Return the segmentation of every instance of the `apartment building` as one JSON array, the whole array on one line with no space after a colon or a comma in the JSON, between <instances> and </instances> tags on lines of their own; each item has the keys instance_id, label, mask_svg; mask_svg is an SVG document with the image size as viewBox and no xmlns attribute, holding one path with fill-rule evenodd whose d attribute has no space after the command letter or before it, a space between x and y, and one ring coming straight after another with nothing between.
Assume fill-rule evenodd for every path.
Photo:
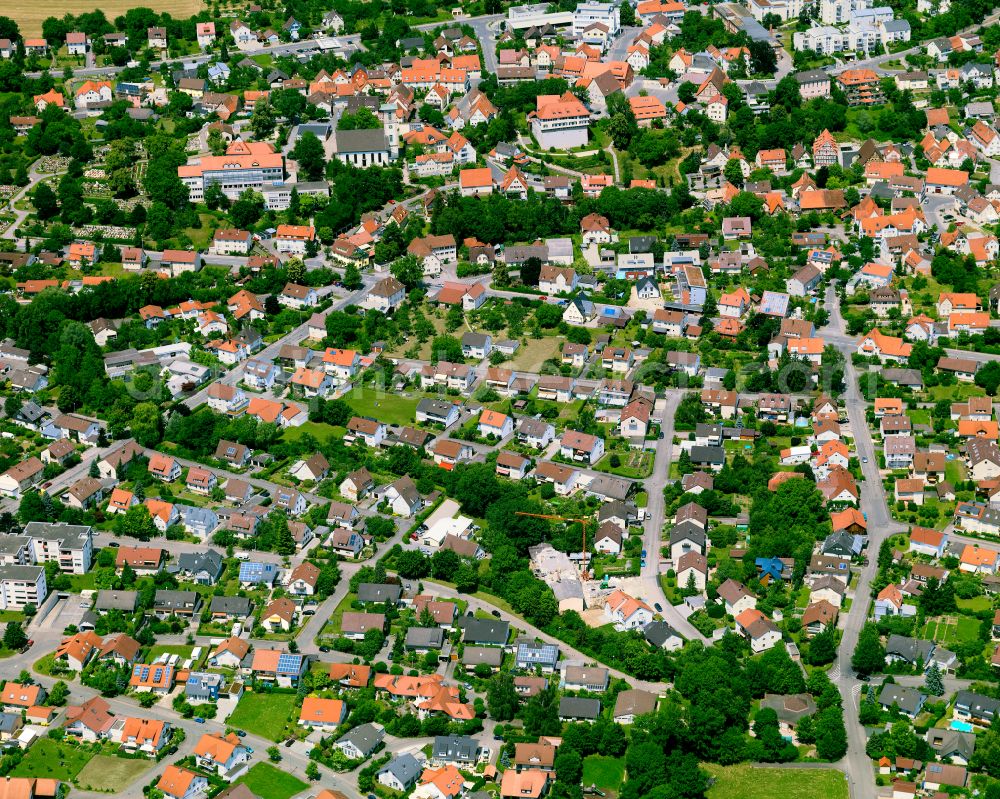
<instances>
[{"instance_id":1,"label":"apartment building","mask_svg":"<svg viewBox=\"0 0 1000 799\"><path fill-rule=\"evenodd\" d=\"M44 568L32 565L2 565L0 569L0 610L9 610L20 611L30 604L37 608L45 599L47 595L47 586Z\"/></svg>"}]
</instances>

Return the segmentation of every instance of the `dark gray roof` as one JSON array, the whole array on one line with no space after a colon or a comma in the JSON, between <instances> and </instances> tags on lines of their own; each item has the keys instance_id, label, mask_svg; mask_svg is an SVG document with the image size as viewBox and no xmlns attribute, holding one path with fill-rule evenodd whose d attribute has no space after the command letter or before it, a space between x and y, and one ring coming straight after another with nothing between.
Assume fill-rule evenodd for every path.
<instances>
[{"instance_id":1,"label":"dark gray roof","mask_svg":"<svg viewBox=\"0 0 1000 799\"><path fill-rule=\"evenodd\" d=\"M376 129L338 130L335 135L337 153L359 153L388 151L388 145L382 128Z\"/></svg>"},{"instance_id":2,"label":"dark gray roof","mask_svg":"<svg viewBox=\"0 0 1000 799\"><path fill-rule=\"evenodd\" d=\"M717 463L721 464L725 462L725 451L723 447L707 446L700 446L696 445L691 447L690 456L693 463Z\"/></svg>"},{"instance_id":3,"label":"dark gray roof","mask_svg":"<svg viewBox=\"0 0 1000 799\"><path fill-rule=\"evenodd\" d=\"M200 601L200 598L197 592L190 591L181 591L160 589L156 591L154 601L156 607L177 610L190 609L192 606L197 607Z\"/></svg>"},{"instance_id":4,"label":"dark gray roof","mask_svg":"<svg viewBox=\"0 0 1000 799\"><path fill-rule=\"evenodd\" d=\"M918 711L922 704L924 697L917 689L893 684L886 684L878 696L878 702L887 708L894 703L904 712L913 715Z\"/></svg>"},{"instance_id":5,"label":"dark gray roof","mask_svg":"<svg viewBox=\"0 0 1000 799\"><path fill-rule=\"evenodd\" d=\"M196 574L203 571L213 576L213 579L217 579L223 569L223 556L217 551L210 549L201 553L181 553L178 558L178 570L185 573Z\"/></svg>"},{"instance_id":6,"label":"dark gray roof","mask_svg":"<svg viewBox=\"0 0 1000 799\"><path fill-rule=\"evenodd\" d=\"M459 762L475 763L478 755L479 745L477 741L470 736L460 735L449 735L445 736L435 736L433 744L432 756L437 759Z\"/></svg>"},{"instance_id":7,"label":"dark gray roof","mask_svg":"<svg viewBox=\"0 0 1000 799\"><path fill-rule=\"evenodd\" d=\"M405 638L405 646L408 648L415 648L419 649L428 648L441 648L444 641L444 631L439 627L410 627L407 631Z\"/></svg>"},{"instance_id":8,"label":"dark gray roof","mask_svg":"<svg viewBox=\"0 0 1000 799\"><path fill-rule=\"evenodd\" d=\"M629 495L636 484L632 481L622 478L609 475L598 475L591 480L587 487L587 492L592 495L596 495L601 496L615 500L623 500Z\"/></svg>"},{"instance_id":9,"label":"dark gray roof","mask_svg":"<svg viewBox=\"0 0 1000 799\"><path fill-rule=\"evenodd\" d=\"M596 719L600 716L601 708L600 701L595 698L573 697L561 697L559 705L559 717L566 718Z\"/></svg>"},{"instance_id":10,"label":"dark gray roof","mask_svg":"<svg viewBox=\"0 0 1000 799\"><path fill-rule=\"evenodd\" d=\"M387 763L379 770L378 775L387 772L393 774L398 781L405 786L411 785L423 771L423 763L415 758L412 754L404 753L396 757Z\"/></svg>"},{"instance_id":11,"label":"dark gray roof","mask_svg":"<svg viewBox=\"0 0 1000 799\"><path fill-rule=\"evenodd\" d=\"M350 742L361 752L366 756L372 752L379 744L383 739L385 734L384 729L373 724L367 723L353 729L338 739L338 742Z\"/></svg>"},{"instance_id":12,"label":"dark gray roof","mask_svg":"<svg viewBox=\"0 0 1000 799\"><path fill-rule=\"evenodd\" d=\"M20 726L21 718L20 713L2 712L0 715L0 733L11 734L15 733Z\"/></svg>"},{"instance_id":13,"label":"dark gray roof","mask_svg":"<svg viewBox=\"0 0 1000 799\"><path fill-rule=\"evenodd\" d=\"M959 755L966 760L970 759L975 749L976 737L974 733L968 733L950 729L932 728L927 731L927 742L943 759L955 754Z\"/></svg>"},{"instance_id":14,"label":"dark gray roof","mask_svg":"<svg viewBox=\"0 0 1000 799\"><path fill-rule=\"evenodd\" d=\"M921 660L926 663L936 648L933 642L906 636L892 634L888 637L885 654L902 658L911 663Z\"/></svg>"},{"instance_id":15,"label":"dark gray roof","mask_svg":"<svg viewBox=\"0 0 1000 799\"><path fill-rule=\"evenodd\" d=\"M923 385L922 377L919 371L914 369L894 368L882 370L882 377L888 382L904 385L919 387Z\"/></svg>"},{"instance_id":16,"label":"dark gray roof","mask_svg":"<svg viewBox=\"0 0 1000 799\"><path fill-rule=\"evenodd\" d=\"M427 414L446 417L454 410L456 410L454 404L441 400L425 398L418 401L417 411Z\"/></svg>"},{"instance_id":17,"label":"dark gray roof","mask_svg":"<svg viewBox=\"0 0 1000 799\"><path fill-rule=\"evenodd\" d=\"M249 598L236 596L213 596L210 605L210 611L213 613L223 613L234 616L248 616L252 609L252 603Z\"/></svg>"},{"instance_id":18,"label":"dark gray roof","mask_svg":"<svg viewBox=\"0 0 1000 799\"><path fill-rule=\"evenodd\" d=\"M690 521L685 521L671 529L670 536L670 545L686 540L689 540L700 546L704 546L706 542L706 535L704 530L696 524Z\"/></svg>"},{"instance_id":19,"label":"dark gray roof","mask_svg":"<svg viewBox=\"0 0 1000 799\"><path fill-rule=\"evenodd\" d=\"M851 556L860 554L862 549L863 539L861 536L852 534L845 531L840 531L830 534L824 541L822 550L824 554L830 554Z\"/></svg>"},{"instance_id":20,"label":"dark gray roof","mask_svg":"<svg viewBox=\"0 0 1000 799\"><path fill-rule=\"evenodd\" d=\"M601 522L616 518L624 519L626 522L638 520L638 513L637 506L631 502L624 502L620 500L613 500L602 505L598 512L598 521Z\"/></svg>"},{"instance_id":21,"label":"dark gray roof","mask_svg":"<svg viewBox=\"0 0 1000 799\"><path fill-rule=\"evenodd\" d=\"M28 523L24 529L24 534L34 538L44 539L48 541L58 541L61 547L67 549L83 549L91 533L91 527L86 525L73 525L61 523L33 522Z\"/></svg>"},{"instance_id":22,"label":"dark gray roof","mask_svg":"<svg viewBox=\"0 0 1000 799\"><path fill-rule=\"evenodd\" d=\"M402 590L401 586L397 584L385 584L363 583L358 586L358 601L365 603L370 602L375 603L398 602L401 596Z\"/></svg>"},{"instance_id":23,"label":"dark gray roof","mask_svg":"<svg viewBox=\"0 0 1000 799\"><path fill-rule=\"evenodd\" d=\"M794 73L793 76L796 81L802 84L813 82L824 81L829 82L830 78L829 74L822 70L817 69Z\"/></svg>"},{"instance_id":24,"label":"dark gray roof","mask_svg":"<svg viewBox=\"0 0 1000 799\"><path fill-rule=\"evenodd\" d=\"M94 608L101 611L112 610L118 610L131 612L135 611L138 599L138 595L137 591L126 591L100 590L95 601Z\"/></svg>"},{"instance_id":25,"label":"dark gray roof","mask_svg":"<svg viewBox=\"0 0 1000 799\"><path fill-rule=\"evenodd\" d=\"M1000 700L988 696L965 690L961 690L955 694L955 706L970 711L974 717L990 720L995 717L1000 710Z\"/></svg>"},{"instance_id":26,"label":"dark gray roof","mask_svg":"<svg viewBox=\"0 0 1000 799\"><path fill-rule=\"evenodd\" d=\"M643 631L644 636L649 643L660 648L670 639L676 637L683 641L682 636L668 624L663 621L655 621L647 624Z\"/></svg>"},{"instance_id":27,"label":"dark gray roof","mask_svg":"<svg viewBox=\"0 0 1000 799\"><path fill-rule=\"evenodd\" d=\"M463 640L467 643L505 645L509 635L509 622L495 619L482 619L474 617L465 616L456 620L456 625L465 630Z\"/></svg>"},{"instance_id":28,"label":"dark gray roof","mask_svg":"<svg viewBox=\"0 0 1000 799\"><path fill-rule=\"evenodd\" d=\"M503 650L497 647L485 646L465 646L462 654L461 661L463 665L471 666L475 666L481 663L493 667L498 667L502 664L504 656Z\"/></svg>"}]
</instances>

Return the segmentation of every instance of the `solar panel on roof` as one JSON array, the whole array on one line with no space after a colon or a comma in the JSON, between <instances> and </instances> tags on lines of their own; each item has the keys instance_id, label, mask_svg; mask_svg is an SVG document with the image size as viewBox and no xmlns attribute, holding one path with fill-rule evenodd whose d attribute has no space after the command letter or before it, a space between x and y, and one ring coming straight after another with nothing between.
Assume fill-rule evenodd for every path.
<instances>
[{"instance_id":1,"label":"solar panel on roof","mask_svg":"<svg viewBox=\"0 0 1000 799\"><path fill-rule=\"evenodd\" d=\"M301 662L301 658L299 655L289 654L283 654L279 656L277 668L278 672L298 672Z\"/></svg>"}]
</instances>

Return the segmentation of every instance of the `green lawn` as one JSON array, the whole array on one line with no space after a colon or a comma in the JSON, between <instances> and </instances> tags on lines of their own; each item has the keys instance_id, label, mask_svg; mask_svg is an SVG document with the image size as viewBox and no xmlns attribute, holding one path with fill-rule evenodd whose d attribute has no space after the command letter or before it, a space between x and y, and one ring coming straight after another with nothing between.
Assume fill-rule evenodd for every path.
<instances>
[{"instance_id":1,"label":"green lawn","mask_svg":"<svg viewBox=\"0 0 1000 799\"><path fill-rule=\"evenodd\" d=\"M319 422L306 422L300 426L287 428L284 432L283 436L283 440L287 442L293 442L298 440L307 434L312 436L321 442L342 438L346 432L346 428L338 426L334 426Z\"/></svg>"},{"instance_id":2,"label":"green lawn","mask_svg":"<svg viewBox=\"0 0 1000 799\"><path fill-rule=\"evenodd\" d=\"M515 353L510 363L505 365L514 370L529 371L538 371L547 359L558 357L562 341L559 337L544 337L539 339L531 339L526 343L522 343Z\"/></svg>"},{"instance_id":3,"label":"green lawn","mask_svg":"<svg viewBox=\"0 0 1000 799\"><path fill-rule=\"evenodd\" d=\"M970 611L974 613L989 610L992 606L991 600L987 597L983 596L979 596L967 599L959 598L955 601L959 609Z\"/></svg>"},{"instance_id":4,"label":"green lawn","mask_svg":"<svg viewBox=\"0 0 1000 799\"><path fill-rule=\"evenodd\" d=\"M274 741L282 740L285 736L285 727L297 704L295 694L257 693L246 691L234 711L227 720L229 726L243 729Z\"/></svg>"},{"instance_id":5,"label":"green lawn","mask_svg":"<svg viewBox=\"0 0 1000 799\"><path fill-rule=\"evenodd\" d=\"M593 785L606 792L610 791L617 793L622 783L624 776L624 759L596 755L592 755L585 758L583 762L583 785L587 787Z\"/></svg>"},{"instance_id":6,"label":"green lawn","mask_svg":"<svg viewBox=\"0 0 1000 799\"><path fill-rule=\"evenodd\" d=\"M82 575L72 574L62 575L69 579L70 585L68 591L74 593L79 593L85 590L93 590L96 588L95 577L95 572L92 571Z\"/></svg>"},{"instance_id":7,"label":"green lawn","mask_svg":"<svg viewBox=\"0 0 1000 799\"><path fill-rule=\"evenodd\" d=\"M46 737L37 740L33 746L26 752L22 760L11 772L11 776L22 777L52 778L68 782L73 780L89 762L93 756L93 752L74 745L58 742Z\"/></svg>"},{"instance_id":8,"label":"green lawn","mask_svg":"<svg viewBox=\"0 0 1000 799\"><path fill-rule=\"evenodd\" d=\"M971 396L984 396L986 391L972 383L960 382L952 386L935 386L927 388L927 392L931 401L936 401L944 399L954 402L959 402L966 399Z\"/></svg>"},{"instance_id":9,"label":"green lawn","mask_svg":"<svg viewBox=\"0 0 1000 799\"><path fill-rule=\"evenodd\" d=\"M358 415L373 417L386 424L413 424L416 407L420 398L396 396L365 387L355 389L347 394L343 398Z\"/></svg>"},{"instance_id":10,"label":"green lawn","mask_svg":"<svg viewBox=\"0 0 1000 799\"><path fill-rule=\"evenodd\" d=\"M843 773L833 769L803 769L755 768L748 765L720 766L713 764L703 764L703 768L711 774L715 781L707 793L708 799L772 799L777 796L787 799L848 799L848 787Z\"/></svg>"},{"instance_id":11,"label":"green lawn","mask_svg":"<svg viewBox=\"0 0 1000 799\"><path fill-rule=\"evenodd\" d=\"M945 479L954 486L965 479L965 467L958 459L946 462Z\"/></svg>"},{"instance_id":12,"label":"green lawn","mask_svg":"<svg viewBox=\"0 0 1000 799\"><path fill-rule=\"evenodd\" d=\"M86 790L112 792L120 792L127 786L139 779L154 763L146 759L130 759L117 757L109 755L96 755L79 773L77 777L77 783L80 788Z\"/></svg>"},{"instance_id":13,"label":"green lawn","mask_svg":"<svg viewBox=\"0 0 1000 799\"><path fill-rule=\"evenodd\" d=\"M340 602L331 614L324 626L322 634L334 637L338 637L341 631L342 617L344 613L352 610L352 603L356 599L356 595L348 593Z\"/></svg>"},{"instance_id":14,"label":"green lawn","mask_svg":"<svg viewBox=\"0 0 1000 799\"><path fill-rule=\"evenodd\" d=\"M237 784L244 784L254 793L262 799L287 799L305 790L309 787L305 782L268 763L260 762L250 768L246 775L237 780Z\"/></svg>"}]
</instances>

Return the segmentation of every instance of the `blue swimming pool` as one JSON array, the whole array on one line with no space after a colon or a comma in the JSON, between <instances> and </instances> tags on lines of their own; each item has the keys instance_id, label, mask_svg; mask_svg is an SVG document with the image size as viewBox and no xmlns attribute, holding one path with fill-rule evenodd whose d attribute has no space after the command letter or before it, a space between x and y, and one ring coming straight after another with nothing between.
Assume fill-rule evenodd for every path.
<instances>
[{"instance_id":1,"label":"blue swimming pool","mask_svg":"<svg viewBox=\"0 0 1000 799\"><path fill-rule=\"evenodd\" d=\"M956 720L952 720L950 724L950 728L957 731L968 733L973 732L973 726L967 722Z\"/></svg>"}]
</instances>

